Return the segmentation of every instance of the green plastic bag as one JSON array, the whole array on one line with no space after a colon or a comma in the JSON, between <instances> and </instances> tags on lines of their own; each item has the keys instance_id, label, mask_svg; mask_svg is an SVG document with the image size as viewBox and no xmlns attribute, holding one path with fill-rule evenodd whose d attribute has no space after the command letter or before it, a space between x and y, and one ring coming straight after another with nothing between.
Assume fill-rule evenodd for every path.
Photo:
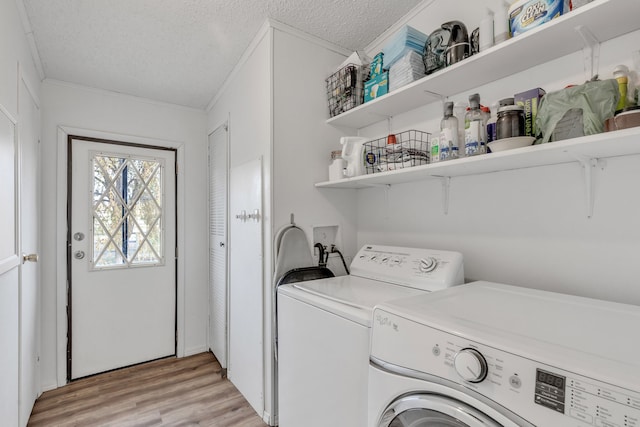
<instances>
[{"instance_id":1,"label":"green plastic bag","mask_svg":"<svg viewBox=\"0 0 640 427\"><path fill-rule=\"evenodd\" d=\"M556 92L548 93L542 98L536 119L536 126L538 133L536 143L544 143L604 132L604 122L609 118L613 117L620 95L617 81L613 79L599 81L591 81L582 85L566 88Z\"/></svg>"}]
</instances>

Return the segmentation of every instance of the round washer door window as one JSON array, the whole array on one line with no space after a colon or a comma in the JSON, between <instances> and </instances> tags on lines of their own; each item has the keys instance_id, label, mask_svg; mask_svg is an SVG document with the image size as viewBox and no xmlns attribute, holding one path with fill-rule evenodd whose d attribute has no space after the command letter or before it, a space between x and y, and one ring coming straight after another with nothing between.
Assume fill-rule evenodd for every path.
<instances>
[{"instance_id":1,"label":"round washer door window","mask_svg":"<svg viewBox=\"0 0 640 427\"><path fill-rule=\"evenodd\" d=\"M498 423L490 417L467 404L458 400L437 395L421 394L416 394L397 399L384 411L379 423L379 427L501 427Z\"/></svg>"}]
</instances>

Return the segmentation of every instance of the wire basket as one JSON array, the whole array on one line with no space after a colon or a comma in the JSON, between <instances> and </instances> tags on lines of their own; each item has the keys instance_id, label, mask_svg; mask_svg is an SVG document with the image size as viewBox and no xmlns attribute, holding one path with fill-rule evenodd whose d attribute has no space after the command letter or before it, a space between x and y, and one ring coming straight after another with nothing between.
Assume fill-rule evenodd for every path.
<instances>
[{"instance_id":1,"label":"wire basket","mask_svg":"<svg viewBox=\"0 0 640 427\"><path fill-rule=\"evenodd\" d=\"M429 133L416 130L410 130L367 142L364 145L365 168L367 174L371 174L388 171L402 169L421 165L425 165L429 163L429 151L430 135Z\"/></svg>"},{"instance_id":2,"label":"wire basket","mask_svg":"<svg viewBox=\"0 0 640 427\"><path fill-rule=\"evenodd\" d=\"M326 79L328 103L330 117L333 117L351 109L363 103L364 91L364 81L368 75L365 76L365 67L352 64L348 64Z\"/></svg>"}]
</instances>

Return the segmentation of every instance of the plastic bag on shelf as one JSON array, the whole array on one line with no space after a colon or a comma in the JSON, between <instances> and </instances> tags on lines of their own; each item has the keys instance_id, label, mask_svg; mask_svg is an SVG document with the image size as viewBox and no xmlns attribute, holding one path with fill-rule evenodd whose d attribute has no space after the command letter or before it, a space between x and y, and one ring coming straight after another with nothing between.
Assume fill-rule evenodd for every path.
<instances>
[{"instance_id":1,"label":"plastic bag on shelf","mask_svg":"<svg viewBox=\"0 0 640 427\"><path fill-rule=\"evenodd\" d=\"M606 120L614 116L616 106L620 96L616 80L611 79L600 81L591 81L581 85L567 88L547 94L541 100L536 121L536 128L539 132L536 143L544 143L604 132L604 124Z\"/></svg>"}]
</instances>

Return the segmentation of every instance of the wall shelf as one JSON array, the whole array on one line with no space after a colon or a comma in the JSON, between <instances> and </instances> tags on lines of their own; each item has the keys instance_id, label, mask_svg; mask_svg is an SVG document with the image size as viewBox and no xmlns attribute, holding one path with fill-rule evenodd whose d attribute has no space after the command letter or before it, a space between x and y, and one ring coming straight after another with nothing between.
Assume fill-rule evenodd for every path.
<instances>
[{"instance_id":1,"label":"wall shelf","mask_svg":"<svg viewBox=\"0 0 640 427\"><path fill-rule=\"evenodd\" d=\"M400 114L452 95L476 88L483 85L528 69L535 66L581 50L584 45L584 41L577 28L587 28L597 41L603 42L639 29L640 0L594 0L593 2L539 27L484 51L452 66L416 81L397 90L327 120L327 124L338 127L345 127L357 129L376 123L388 117Z\"/></svg>"},{"instance_id":2,"label":"wall shelf","mask_svg":"<svg viewBox=\"0 0 640 427\"><path fill-rule=\"evenodd\" d=\"M314 185L318 188L355 189L393 185L424 180L448 178L489 173L567 163L588 164L599 159L640 154L640 127L578 138L482 155L398 170L366 175L334 181L322 182Z\"/></svg>"}]
</instances>

